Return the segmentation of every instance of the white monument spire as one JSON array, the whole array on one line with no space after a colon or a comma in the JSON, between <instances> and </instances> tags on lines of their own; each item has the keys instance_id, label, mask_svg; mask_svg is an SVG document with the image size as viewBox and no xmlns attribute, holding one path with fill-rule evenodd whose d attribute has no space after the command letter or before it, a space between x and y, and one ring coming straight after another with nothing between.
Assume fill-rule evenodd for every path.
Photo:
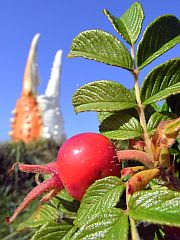
<instances>
[{"instance_id":1,"label":"white monument spire","mask_svg":"<svg viewBox=\"0 0 180 240\"><path fill-rule=\"evenodd\" d=\"M62 54L62 50L60 50L56 53L55 57L51 71L51 75L44 95L40 95L36 98L42 111L43 124L42 137L50 139L52 138L55 142L59 144L62 143L65 138L64 125L63 117L60 108L60 74L61 70Z\"/></svg>"},{"instance_id":2,"label":"white monument spire","mask_svg":"<svg viewBox=\"0 0 180 240\"><path fill-rule=\"evenodd\" d=\"M53 64L51 71L51 75L45 92L45 95L49 97L57 97L59 98L60 81L60 76L62 60L62 50L60 50L56 53Z\"/></svg>"}]
</instances>

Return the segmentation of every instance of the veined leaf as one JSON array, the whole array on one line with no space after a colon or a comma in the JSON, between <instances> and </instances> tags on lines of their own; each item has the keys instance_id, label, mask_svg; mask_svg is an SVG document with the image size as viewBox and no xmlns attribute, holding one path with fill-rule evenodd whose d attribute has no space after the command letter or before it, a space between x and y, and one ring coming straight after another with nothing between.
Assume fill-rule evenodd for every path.
<instances>
[{"instance_id":1,"label":"veined leaf","mask_svg":"<svg viewBox=\"0 0 180 240\"><path fill-rule=\"evenodd\" d=\"M99 180L92 184L84 196L81 204L77 214L77 217L74 223L78 226L82 226L86 224L94 218L94 214L105 211L108 209L113 209L117 204L122 194L125 189L124 185L120 179L116 177L108 177Z\"/></svg>"},{"instance_id":2,"label":"veined leaf","mask_svg":"<svg viewBox=\"0 0 180 240\"><path fill-rule=\"evenodd\" d=\"M148 104L161 100L168 97L169 95L180 93L180 70L179 72L180 66L180 58L176 58L178 59L173 59L162 64L152 70L146 77L142 86L141 91L141 99L145 105Z\"/></svg>"},{"instance_id":3,"label":"veined leaf","mask_svg":"<svg viewBox=\"0 0 180 240\"><path fill-rule=\"evenodd\" d=\"M127 89L122 85L116 82L104 80L100 81L98 81L87 84L83 86L79 89L76 92L73 96L73 102L74 108L76 112L91 111L100 111L104 112L105 111L109 112L108 111L112 112L135 107L136 105L136 101L134 95Z\"/></svg>"},{"instance_id":4,"label":"veined leaf","mask_svg":"<svg viewBox=\"0 0 180 240\"><path fill-rule=\"evenodd\" d=\"M171 121L168 122L170 123L167 123L164 133L167 137L173 137L171 138L177 137L180 131L180 117Z\"/></svg>"},{"instance_id":5,"label":"veined leaf","mask_svg":"<svg viewBox=\"0 0 180 240\"><path fill-rule=\"evenodd\" d=\"M155 113L150 116L152 117L150 117L147 125L147 129L150 135L153 135L154 131L155 133L156 128L161 121L165 121L166 120L171 119L173 118L173 114L169 112L155 112Z\"/></svg>"},{"instance_id":6,"label":"veined leaf","mask_svg":"<svg viewBox=\"0 0 180 240\"><path fill-rule=\"evenodd\" d=\"M132 69L132 59L127 49L117 38L110 34L101 30L90 30L82 32L79 35L74 38L71 48L70 52L68 55L69 58L76 57L83 57L89 59L94 60L105 63L111 65L124 68L131 71Z\"/></svg>"},{"instance_id":7,"label":"veined leaf","mask_svg":"<svg viewBox=\"0 0 180 240\"><path fill-rule=\"evenodd\" d=\"M165 111L169 112L169 110L170 110L168 105L165 101L160 107L160 112L165 112Z\"/></svg>"},{"instance_id":8,"label":"veined leaf","mask_svg":"<svg viewBox=\"0 0 180 240\"><path fill-rule=\"evenodd\" d=\"M124 39L126 41L131 45L133 45L136 41L140 33L142 25L144 19L144 15L142 7L140 3L136 2L130 6L130 7L123 15L121 18L117 18L113 16L106 10L104 10L105 15L106 15L112 24L115 29Z\"/></svg>"},{"instance_id":9,"label":"veined leaf","mask_svg":"<svg viewBox=\"0 0 180 240\"><path fill-rule=\"evenodd\" d=\"M80 227L80 229L75 233L71 239L73 240L92 239L105 239L103 240L116 239L127 240L128 238L128 228L129 230L128 216L123 214L123 211L120 209L109 209L104 212L95 213L92 217L91 221Z\"/></svg>"},{"instance_id":10,"label":"veined leaf","mask_svg":"<svg viewBox=\"0 0 180 240\"><path fill-rule=\"evenodd\" d=\"M98 112L98 119L100 123L108 117L114 113L112 112Z\"/></svg>"},{"instance_id":11,"label":"veined leaf","mask_svg":"<svg viewBox=\"0 0 180 240\"><path fill-rule=\"evenodd\" d=\"M55 197L50 200L51 204L57 208L59 210L60 214L64 215L67 218L74 219L76 217L76 213L79 206L79 202L76 200L66 192L65 188L64 190L60 191Z\"/></svg>"},{"instance_id":12,"label":"veined leaf","mask_svg":"<svg viewBox=\"0 0 180 240\"><path fill-rule=\"evenodd\" d=\"M175 226L180 227L180 192L173 191L164 189L162 190L158 189L160 190L153 190L141 191L134 193L130 199L129 204L129 215L136 220L140 220L142 221L149 222L157 224Z\"/></svg>"},{"instance_id":13,"label":"veined leaf","mask_svg":"<svg viewBox=\"0 0 180 240\"><path fill-rule=\"evenodd\" d=\"M142 128L139 122L136 118L132 116L127 114L123 114L120 112L113 114L105 119L101 124L100 127L100 132L104 135L108 137L108 138L115 139L123 140L131 138L140 137L142 133Z\"/></svg>"},{"instance_id":14,"label":"veined leaf","mask_svg":"<svg viewBox=\"0 0 180 240\"><path fill-rule=\"evenodd\" d=\"M136 110L134 109L127 109L125 110L124 110L116 112L98 112L98 119L101 124L106 118L107 118L114 114L122 114L120 115L124 114L122 115L126 114L130 115L134 117L137 117L138 119L138 115Z\"/></svg>"},{"instance_id":15,"label":"veined leaf","mask_svg":"<svg viewBox=\"0 0 180 240\"><path fill-rule=\"evenodd\" d=\"M63 240L70 240L72 236L77 230L78 229L77 226L73 226L62 239Z\"/></svg>"},{"instance_id":16,"label":"veined leaf","mask_svg":"<svg viewBox=\"0 0 180 240\"><path fill-rule=\"evenodd\" d=\"M180 22L175 16L171 15L165 15L159 17L152 22L146 29L137 49L137 64L140 70L141 69L143 68L154 60L159 56L175 46L176 44L180 43Z\"/></svg>"},{"instance_id":17,"label":"veined leaf","mask_svg":"<svg viewBox=\"0 0 180 240\"><path fill-rule=\"evenodd\" d=\"M37 208L37 209L30 217L27 221L23 222L19 225L18 226L17 231L20 231L24 229L29 227L31 228L35 228L48 223L48 222L56 220L59 218L60 212L56 208L51 206L47 204L46 204Z\"/></svg>"},{"instance_id":18,"label":"veined leaf","mask_svg":"<svg viewBox=\"0 0 180 240\"><path fill-rule=\"evenodd\" d=\"M55 197L50 200L51 204L58 208L59 208L60 202L61 199L70 203L71 203L75 200L74 199L71 195L69 195L65 189L61 190L56 196L57 197Z\"/></svg>"},{"instance_id":19,"label":"veined leaf","mask_svg":"<svg viewBox=\"0 0 180 240\"><path fill-rule=\"evenodd\" d=\"M63 238L68 232L72 227L72 225L65 223L61 223L51 222L47 224L42 226L35 234L32 238L32 240L59 240Z\"/></svg>"}]
</instances>

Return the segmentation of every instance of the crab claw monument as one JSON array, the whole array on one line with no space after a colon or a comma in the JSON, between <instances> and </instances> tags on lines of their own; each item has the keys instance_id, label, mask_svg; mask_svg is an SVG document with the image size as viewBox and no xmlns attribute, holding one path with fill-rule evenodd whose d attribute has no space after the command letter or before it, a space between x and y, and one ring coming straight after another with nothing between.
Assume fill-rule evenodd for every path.
<instances>
[{"instance_id":1,"label":"crab claw monument","mask_svg":"<svg viewBox=\"0 0 180 240\"><path fill-rule=\"evenodd\" d=\"M26 143L36 140L44 138L45 139L50 139L54 140L58 144L60 144L64 141L66 137L64 129L64 123L62 114L60 108L60 79L62 56L62 50L60 50L56 53L51 72L50 78L46 89L44 94L38 95L37 91L37 87L40 83L38 70L36 61L37 47L40 34L36 34L33 38L31 44L27 61L25 68L22 87L22 92L20 98L17 100L15 108L13 111L13 116L10 121L11 121L11 133L10 131L11 140L15 142L19 141L23 141Z\"/></svg>"}]
</instances>

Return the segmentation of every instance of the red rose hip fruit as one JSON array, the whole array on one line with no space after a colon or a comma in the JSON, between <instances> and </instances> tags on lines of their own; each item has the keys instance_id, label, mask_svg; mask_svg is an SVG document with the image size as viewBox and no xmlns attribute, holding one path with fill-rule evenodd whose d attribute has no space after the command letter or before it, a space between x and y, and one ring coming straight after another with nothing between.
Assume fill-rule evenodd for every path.
<instances>
[{"instance_id":1,"label":"red rose hip fruit","mask_svg":"<svg viewBox=\"0 0 180 240\"><path fill-rule=\"evenodd\" d=\"M57 169L59 173L62 182L67 192L75 198L81 200L87 188L94 182L98 179L108 176L120 176L120 168L117 164L116 154L115 147L111 141L103 135L95 133L83 133L74 136L67 140L61 147L58 153L57 160Z\"/></svg>"},{"instance_id":2,"label":"red rose hip fruit","mask_svg":"<svg viewBox=\"0 0 180 240\"><path fill-rule=\"evenodd\" d=\"M56 161L49 163L45 165L37 165L19 164L19 170L26 172L45 174L51 174L51 177L32 189L24 199L23 201L15 211L11 217L6 217L6 222L10 223L16 219L17 215L21 212L34 200L38 197L45 193L47 193L40 201L45 202L58 194L64 187L70 195L79 200L81 200L86 190L92 183L101 178L108 176L120 176L120 169L116 162L117 160L116 154L115 147L111 141L103 135L95 133L83 133L74 136L67 140L61 147L58 154Z\"/></svg>"}]
</instances>

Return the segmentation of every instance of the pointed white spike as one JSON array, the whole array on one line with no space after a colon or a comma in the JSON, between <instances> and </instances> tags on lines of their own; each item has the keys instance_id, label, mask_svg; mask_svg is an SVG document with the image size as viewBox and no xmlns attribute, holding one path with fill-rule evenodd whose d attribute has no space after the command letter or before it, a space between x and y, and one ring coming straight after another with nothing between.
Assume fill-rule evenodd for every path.
<instances>
[{"instance_id":1,"label":"pointed white spike","mask_svg":"<svg viewBox=\"0 0 180 240\"><path fill-rule=\"evenodd\" d=\"M59 100L60 94L60 72L61 68L62 50L59 50L56 54L54 60L50 78L46 91L44 95L39 95L37 98L38 103L41 110L43 125L42 133L42 137L47 138L52 138L57 144L61 144L65 139L66 137L64 127L64 123L62 114L60 108Z\"/></svg>"},{"instance_id":2,"label":"pointed white spike","mask_svg":"<svg viewBox=\"0 0 180 240\"><path fill-rule=\"evenodd\" d=\"M62 56L62 50L59 50L56 54L54 59L53 66L51 70L51 74L45 93L45 95L49 97L57 97L59 100L60 83L60 74L61 70Z\"/></svg>"},{"instance_id":3,"label":"pointed white spike","mask_svg":"<svg viewBox=\"0 0 180 240\"><path fill-rule=\"evenodd\" d=\"M23 87L22 94L24 94L26 95L30 93L36 94L36 90L38 85L39 85L40 79L39 81L39 76L38 69L36 61L36 55L38 42L40 35L38 32L33 38L33 40L32 40L27 61L25 68L24 76L23 81Z\"/></svg>"}]
</instances>

